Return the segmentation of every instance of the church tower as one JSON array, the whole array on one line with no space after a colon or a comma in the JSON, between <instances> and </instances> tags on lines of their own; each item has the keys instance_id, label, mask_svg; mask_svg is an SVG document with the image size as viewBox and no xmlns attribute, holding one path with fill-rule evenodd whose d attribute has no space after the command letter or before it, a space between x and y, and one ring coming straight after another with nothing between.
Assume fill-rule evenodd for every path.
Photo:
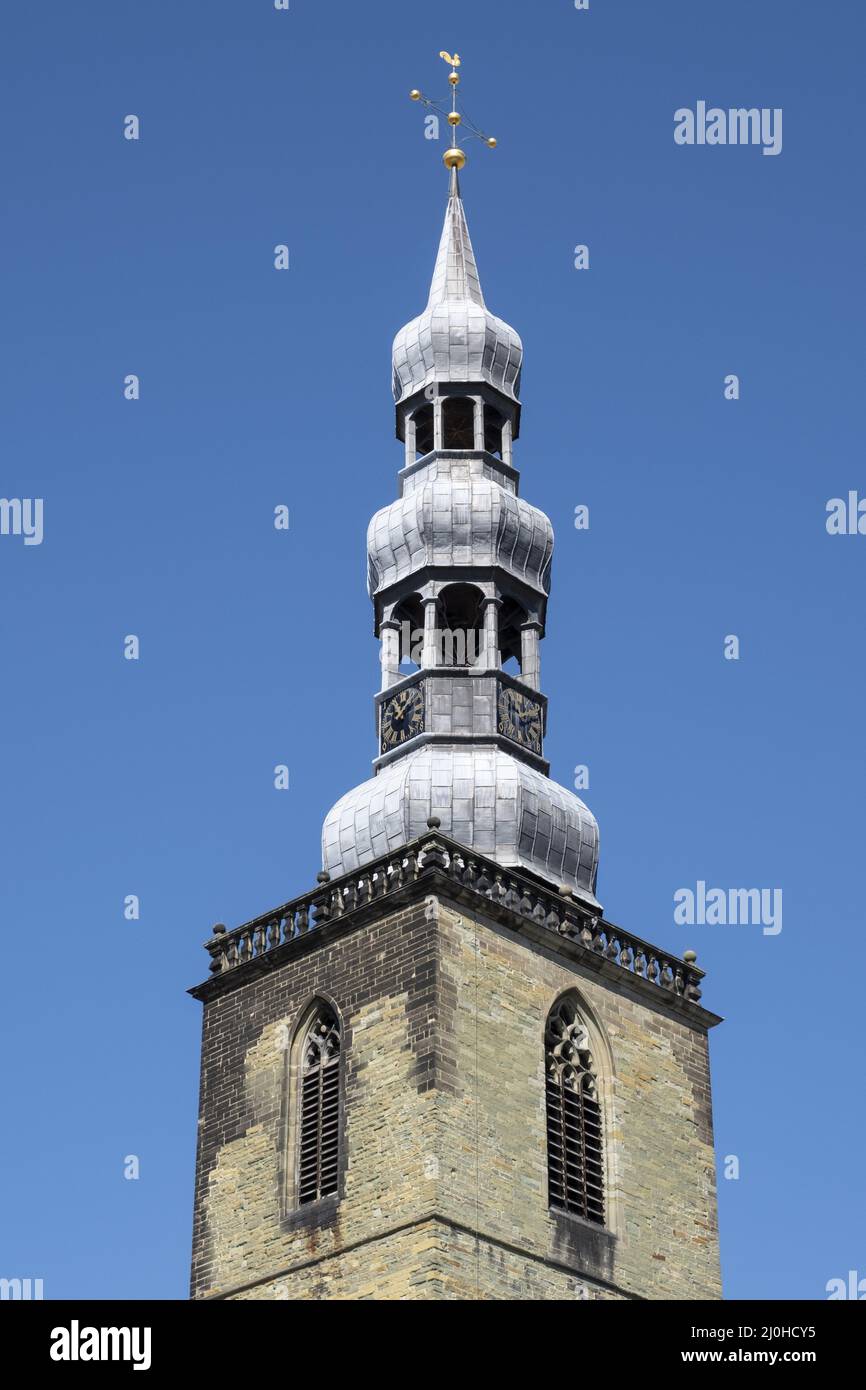
<instances>
[{"instance_id":1,"label":"church tower","mask_svg":"<svg viewBox=\"0 0 866 1390\"><path fill-rule=\"evenodd\" d=\"M368 584L381 651L381 688L375 698L379 744L372 777L341 798L324 819L322 871L313 890L236 929L214 928L209 978L190 992L205 1004L191 1292L195 1299L663 1299L720 1297L707 1033L719 1019L701 1005L701 973L691 952L680 959L607 921L596 895L599 828L585 804L549 778L543 743L547 717L540 662L554 537L548 516L521 498L514 458L520 423L521 340L485 303L458 183L464 153L455 145L445 156L450 169L447 207L427 305L394 339L392 372L398 435L406 447L396 500L375 514L368 529Z\"/></svg>"}]
</instances>

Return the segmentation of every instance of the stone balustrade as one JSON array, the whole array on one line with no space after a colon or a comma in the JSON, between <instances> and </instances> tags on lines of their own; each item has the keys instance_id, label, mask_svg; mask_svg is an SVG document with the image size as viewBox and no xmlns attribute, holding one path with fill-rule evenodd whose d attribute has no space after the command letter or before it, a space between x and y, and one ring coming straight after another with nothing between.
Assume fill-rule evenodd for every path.
<instances>
[{"instance_id":1,"label":"stone balustrade","mask_svg":"<svg viewBox=\"0 0 866 1390\"><path fill-rule=\"evenodd\" d=\"M442 875L453 883L460 897L484 899L486 910L505 919L522 918L544 930L578 944L585 951L693 1004L700 1000L703 972L696 966L694 952L686 952L682 960L592 914L565 888L558 892L464 848L439 831L437 819L431 819L428 833L403 847L399 853L383 857L334 881L322 873L315 889L235 929L218 925L206 946L211 958L211 976L220 976L253 961L261 961L282 946L394 895L416 882Z\"/></svg>"}]
</instances>

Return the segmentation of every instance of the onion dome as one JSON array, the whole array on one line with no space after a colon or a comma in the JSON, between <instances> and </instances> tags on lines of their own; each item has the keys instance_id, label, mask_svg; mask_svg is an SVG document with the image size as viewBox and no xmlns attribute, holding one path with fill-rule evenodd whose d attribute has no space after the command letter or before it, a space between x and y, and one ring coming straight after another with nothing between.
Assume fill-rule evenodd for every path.
<instances>
[{"instance_id":1,"label":"onion dome","mask_svg":"<svg viewBox=\"0 0 866 1390\"><path fill-rule=\"evenodd\" d=\"M429 472L415 489L379 511L371 518L367 539L369 590L371 597L425 566L499 566L543 594L548 593L554 540L552 526L546 514L480 473L471 473L466 462L439 460L436 472Z\"/></svg>"},{"instance_id":2,"label":"onion dome","mask_svg":"<svg viewBox=\"0 0 866 1390\"><path fill-rule=\"evenodd\" d=\"M485 382L517 402L523 354L521 340L516 331L486 308L468 230L456 169L452 169L448 204L426 310L400 330L394 340L392 354L394 399L398 404L432 382Z\"/></svg>"},{"instance_id":3,"label":"onion dome","mask_svg":"<svg viewBox=\"0 0 866 1390\"><path fill-rule=\"evenodd\" d=\"M576 896L591 909L599 909L595 894L598 859L598 827L594 817L578 797L521 760L492 745L463 747L428 743L378 771L378 775L344 795L330 811L323 825L323 865L332 877L349 873L425 834L428 816L439 817L443 833L506 867L528 871L553 884L571 886Z\"/></svg>"}]
</instances>

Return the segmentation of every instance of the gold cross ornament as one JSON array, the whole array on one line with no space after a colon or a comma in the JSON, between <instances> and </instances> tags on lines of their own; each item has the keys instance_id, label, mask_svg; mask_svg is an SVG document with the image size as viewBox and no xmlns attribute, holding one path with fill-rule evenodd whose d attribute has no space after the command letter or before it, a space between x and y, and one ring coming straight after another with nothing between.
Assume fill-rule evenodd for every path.
<instances>
[{"instance_id":1,"label":"gold cross ornament","mask_svg":"<svg viewBox=\"0 0 866 1390\"><path fill-rule=\"evenodd\" d=\"M458 145L459 127L464 126L473 135L492 149L497 145L496 139L479 131L457 107L457 88L460 82L460 77L457 70L461 64L460 56L456 52L452 55L443 50L438 56L451 67L448 80L451 85L451 111L446 110L440 105L424 96L419 90L413 89L409 94L412 100L421 102L445 117L451 129L451 145L444 153L443 160L447 168L460 170L464 167L467 157L465 151Z\"/></svg>"}]
</instances>

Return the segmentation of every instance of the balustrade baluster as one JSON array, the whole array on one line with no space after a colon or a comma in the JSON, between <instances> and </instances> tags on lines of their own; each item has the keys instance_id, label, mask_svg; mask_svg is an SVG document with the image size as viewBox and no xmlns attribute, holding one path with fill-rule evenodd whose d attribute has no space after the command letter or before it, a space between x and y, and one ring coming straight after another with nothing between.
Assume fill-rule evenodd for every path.
<instances>
[{"instance_id":1,"label":"balustrade baluster","mask_svg":"<svg viewBox=\"0 0 866 1390\"><path fill-rule=\"evenodd\" d=\"M515 881L510 878L507 882L502 900L503 906L513 911L518 911L520 903L520 896L516 889Z\"/></svg>"},{"instance_id":2,"label":"balustrade baluster","mask_svg":"<svg viewBox=\"0 0 866 1390\"><path fill-rule=\"evenodd\" d=\"M344 912L351 912L357 905L358 901L357 888L357 882L352 878L346 885L343 891L343 902Z\"/></svg>"},{"instance_id":3,"label":"balustrade baluster","mask_svg":"<svg viewBox=\"0 0 866 1390\"><path fill-rule=\"evenodd\" d=\"M324 891L324 886L330 882L330 874L322 870L317 876L317 881L322 885L323 891L313 899L312 905L313 909L313 926L317 927L328 920L330 912L329 894Z\"/></svg>"},{"instance_id":4,"label":"balustrade baluster","mask_svg":"<svg viewBox=\"0 0 866 1390\"><path fill-rule=\"evenodd\" d=\"M685 964L685 997L696 1004L701 998L700 975L689 968L694 965L697 959L696 953L692 950L686 950L683 955L683 960Z\"/></svg>"},{"instance_id":5,"label":"balustrade baluster","mask_svg":"<svg viewBox=\"0 0 866 1390\"><path fill-rule=\"evenodd\" d=\"M209 968L210 973L221 973L228 968L226 945L224 938L227 930L224 924L218 923L214 925L212 937L205 945L211 957L211 962Z\"/></svg>"}]
</instances>

